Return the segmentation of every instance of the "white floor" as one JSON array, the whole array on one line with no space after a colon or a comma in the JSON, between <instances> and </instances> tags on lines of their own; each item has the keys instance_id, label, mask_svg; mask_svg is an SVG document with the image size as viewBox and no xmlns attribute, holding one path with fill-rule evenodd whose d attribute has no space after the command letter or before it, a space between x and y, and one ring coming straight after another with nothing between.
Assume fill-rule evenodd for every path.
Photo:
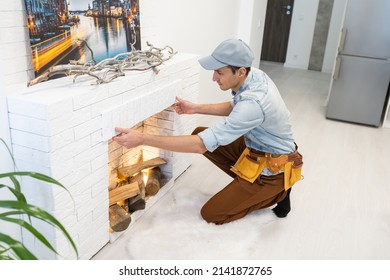
<instances>
[{"instance_id":1,"label":"white floor","mask_svg":"<svg viewBox=\"0 0 390 280\"><path fill-rule=\"evenodd\" d=\"M261 210L233 223L217 226L205 223L199 215L200 208L207 199L231 180L200 155L196 155L193 165L175 182L175 186L116 241L102 249L93 259L275 259L297 259L301 260L318 259L374 259L390 259L390 129L375 128L335 121L327 120L325 114L330 75L317 72L288 69L276 64L263 63L261 68L271 76L279 88L291 113L295 138L304 157L303 181L294 186L292 193L292 210L286 219L276 218L270 209ZM200 125L209 124L213 119L200 118Z\"/></svg>"}]
</instances>

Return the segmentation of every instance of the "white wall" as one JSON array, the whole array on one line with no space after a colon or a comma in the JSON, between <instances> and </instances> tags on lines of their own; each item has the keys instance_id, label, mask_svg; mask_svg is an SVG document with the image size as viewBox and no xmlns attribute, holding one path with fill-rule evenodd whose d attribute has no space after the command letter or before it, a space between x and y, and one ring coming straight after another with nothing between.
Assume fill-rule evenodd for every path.
<instances>
[{"instance_id":1,"label":"white wall","mask_svg":"<svg viewBox=\"0 0 390 280\"><path fill-rule=\"evenodd\" d=\"M1 49L0 56L2 60L2 64L5 87L7 92L11 91L13 85L20 83L26 83L33 73L27 69L32 69L31 52L28 46L28 32L26 26L26 19L24 9L24 0L13 0L15 1L0 0L0 14L1 18L0 23L0 45Z\"/></svg>"},{"instance_id":2,"label":"white wall","mask_svg":"<svg viewBox=\"0 0 390 280\"><path fill-rule=\"evenodd\" d=\"M267 0L247 0L245 1L241 1L240 9L240 13L238 25L238 36L245 41L250 45L255 55L255 59L253 63L253 67L259 67L260 63L261 50L262 46L264 29L267 3Z\"/></svg>"},{"instance_id":3,"label":"white wall","mask_svg":"<svg viewBox=\"0 0 390 280\"><path fill-rule=\"evenodd\" d=\"M25 43L27 39L23 27L24 21L24 17L22 13L22 1L10 1L0 0L0 61L2 61L2 65L0 69L0 137L10 146L10 139L6 101L6 94L12 93L13 85L20 82L27 82L28 77L26 53L27 54ZM13 163L7 150L0 142L0 173L13 171ZM4 224L0 223L1 232L11 235L13 238L21 240L21 232L19 227L13 226L8 223ZM3 189L0 192L0 199L13 199L13 196L7 191ZM0 183L3 183L12 186L9 180L0 179Z\"/></svg>"},{"instance_id":4,"label":"white wall","mask_svg":"<svg viewBox=\"0 0 390 280\"><path fill-rule=\"evenodd\" d=\"M0 118L1 122L0 131L0 137L6 142L9 147L11 147L10 142L10 138L8 126L8 118L5 99L5 89L2 72L2 68L0 68ZM5 173L13 171L13 166L12 161L8 152L5 146L0 142L0 173ZM16 239L21 240L21 232L19 227L14 226L10 226L9 223L5 223L0 221L0 232L12 236ZM0 200L13 199L12 194L8 190L4 189L0 189ZM4 184L12 186L12 181L5 179L0 179L0 184ZM0 213L3 212L0 208Z\"/></svg>"},{"instance_id":5,"label":"white wall","mask_svg":"<svg viewBox=\"0 0 390 280\"><path fill-rule=\"evenodd\" d=\"M308 69L316 19L319 2L319 0L295 0L292 20L291 24L289 41L286 59L284 66L293 68L304 69ZM345 4L347 0L336 0L333 5L331 22L330 23L328 37L325 52L322 71L323 72L331 73L336 56L341 24L345 8Z\"/></svg>"},{"instance_id":6,"label":"white wall","mask_svg":"<svg viewBox=\"0 0 390 280\"><path fill-rule=\"evenodd\" d=\"M259 62L265 10L267 0L215 0L211 1L207 0L168 0L164 1L146 0L140 1L141 21L141 35L144 41L148 40L157 46L167 44L180 52L193 53L198 54L202 57L210 54L221 41L231 38L240 38L247 42L253 50L256 56L254 66L258 66ZM199 102L218 102L232 98L227 92L222 93L217 85L212 82L212 72L201 70L200 91ZM252 28L253 21L260 24Z\"/></svg>"}]
</instances>

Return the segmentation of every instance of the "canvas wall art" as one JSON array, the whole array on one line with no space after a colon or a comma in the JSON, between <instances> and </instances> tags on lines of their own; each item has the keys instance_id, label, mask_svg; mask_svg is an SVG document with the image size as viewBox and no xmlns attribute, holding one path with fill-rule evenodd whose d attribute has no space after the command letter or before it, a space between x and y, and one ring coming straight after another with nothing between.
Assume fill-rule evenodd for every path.
<instances>
[{"instance_id":1,"label":"canvas wall art","mask_svg":"<svg viewBox=\"0 0 390 280\"><path fill-rule=\"evenodd\" d=\"M95 61L95 63L107 58L113 57L120 53L129 52L133 48L141 50L140 31L140 19L139 0L24 0L34 69L36 76L43 74L51 67L60 64L67 64L72 60L82 63Z\"/></svg>"}]
</instances>

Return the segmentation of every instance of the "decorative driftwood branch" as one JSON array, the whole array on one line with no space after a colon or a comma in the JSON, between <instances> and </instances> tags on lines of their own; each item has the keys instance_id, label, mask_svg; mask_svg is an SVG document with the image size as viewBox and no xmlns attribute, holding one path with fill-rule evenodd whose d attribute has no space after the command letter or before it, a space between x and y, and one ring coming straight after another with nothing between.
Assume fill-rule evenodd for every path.
<instances>
[{"instance_id":1,"label":"decorative driftwood branch","mask_svg":"<svg viewBox=\"0 0 390 280\"><path fill-rule=\"evenodd\" d=\"M74 75L73 83L79 75L88 75L96 79L95 83L97 84L108 83L120 76L124 76L126 71L144 71L152 69L157 75L158 71L156 67L160 65L164 62L172 58L176 53L170 46L166 46L163 48L157 48L147 42L148 50L143 51L137 50L132 46L132 51L124 53L121 53L112 58L108 58L96 63L96 62L93 56L93 52L86 42L86 41L80 39L76 39L85 44L92 54L92 59L95 63L86 63L82 64L77 61L70 61L70 63L65 65L58 65L50 68L47 72L28 82L28 87L48 80L52 77L58 75L65 75L67 76Z\"/></svg>"}]
</instances>

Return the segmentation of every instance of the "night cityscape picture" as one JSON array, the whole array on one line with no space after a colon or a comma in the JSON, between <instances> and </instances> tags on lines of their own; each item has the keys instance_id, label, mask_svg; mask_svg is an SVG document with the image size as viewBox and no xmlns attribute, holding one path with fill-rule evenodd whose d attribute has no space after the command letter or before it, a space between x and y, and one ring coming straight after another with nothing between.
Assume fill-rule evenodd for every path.
<instances>
[{"instance_id":1,"label":"night cityscape picture","mask_svg":"<svg viewBox=\"0 0 390 280\"><path fill-rule=\"evenodd\" d=\"M37 76L47 71L50 67L61 64L68 64L71 59L81 63L92 62L92 56L89 47L93 52L93 57L97 63L106 58L113 57L118 54L128 52L134 48L140 51L141 47L140 34L140 21L139 0L25 0L26 14L35 75ZM88 44L80 43L84 41Z\"/></svg>"}]
</instances>

